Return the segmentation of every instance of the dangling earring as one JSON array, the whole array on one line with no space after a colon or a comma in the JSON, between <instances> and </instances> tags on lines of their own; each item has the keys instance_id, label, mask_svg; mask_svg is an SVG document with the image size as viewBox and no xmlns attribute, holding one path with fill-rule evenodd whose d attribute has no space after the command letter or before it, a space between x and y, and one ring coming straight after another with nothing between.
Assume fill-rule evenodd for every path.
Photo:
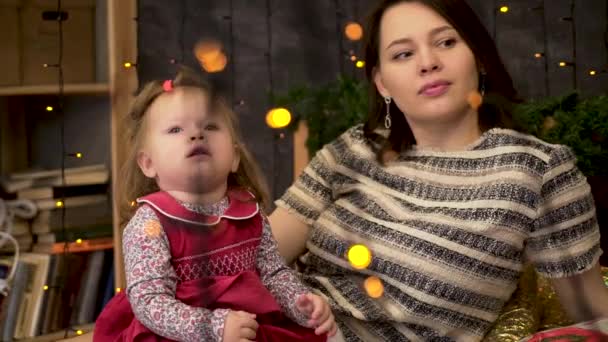
<instances>
[{"instance_id":1,"label":"dangling earring","mask_svg":"<svg viewBox=\"0 0 608 342\"><path fill-rule=\"evenodd\" d=\"M392 124L390 112L390 105L392 101L392 98L389 96L385 96L384 99L386 106L386 113L384 123L386 129L390 129L390 128Z\"/></svg>"},{"instance_id":2,"label":"dangling earring","mask_svg":"<svg viewBox=\"0 0 608 342\"><path fill-rule=\"evenodd\" d=\"M480 77L480 95L483 97L485 94L485 85L486 73L482 71L480 74L479 79Z\"/></svg>"}]
</instances>

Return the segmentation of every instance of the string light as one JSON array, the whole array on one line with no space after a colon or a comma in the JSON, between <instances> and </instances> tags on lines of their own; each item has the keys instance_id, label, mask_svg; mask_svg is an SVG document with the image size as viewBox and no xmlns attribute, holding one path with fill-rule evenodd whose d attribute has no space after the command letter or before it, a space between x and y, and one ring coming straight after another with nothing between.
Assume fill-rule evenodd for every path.
<instances>
[{"instance_id":1,"label":"string light","mask_svg":"<svg viewBox=\"0 0 608 342\"><path fill-rule=\"evenodd\" d=\"M274 108L267 112L266 118L266 122L269 127L276 129L283 128L289 125L292 117L290 111L284 108Z\"/></svg>"},{"instance_id":2,"label":"string light","mask_svg":"<svg viewBox=\"0 0 608 342\"><path fill-rule=\"evenodd\" d=\"M500 8L500 12L505 13L507 13L509 11L509 7L507 6L501 6Z\"/></svg>"},{"instance_id":3,"label":"string light","mask_svg":"<svg viewBox=\"0 0 608 342\"><path fill-rule=\"evenodd\" d=\"M55 109L51 106L47 106L46 109L47 112L51 112Z\"/></svg>"},{"instance_id":4,"label":"string light","mask_svg":"<svg viewBox=\"0 0 608 342\"><path fill-rule=\"evenodd\" d=\"M203 68L206 72L213 73L219 72L225 69L228 60L226 55L222 50L222 46L220 42L216 40L201 40L195 44L194 49L194 54L199 63Z\"/></svg>"},{"instance_id":5,"label":"string light","mask_svg":"<svg viewBox=\"0 0 608 342\"><path fill-rule=\"evenodd\" d=\"M361 39L363 35L363 30L360 24L356 22L349 22L345 27L345 34L348 39L352 41L357 41Z\"/></svg>"},{"instance_id":6,"label":"string light","mask_svg":"<svg viewBox=\"0 0 608 342\"><path fill-rule=\"evenodd\" d=\"M590 70L589 73L591 76L594 76L598 73L594 70Z\"/></svg>"},{"instance_id":7,"label":"string light","mask_svg":"<svg viewBox=\"0 0 608 342\"><path fill-rule=\"evenodd\" d=\"M58 200L57 202L56 200L55 206L58 208L60 208L64 206L64 202L60 200Z\"/></svg>"},{"instance_id":8,"label":"string light","mask_svg":"<svg viewBox=\"0 0 608 342\"><path fill-rule=\"evenodd\" d=\"M82 239L79 238L78 240L77 238L75 242L78 244L82 244L83 240L82 242Z\"/></svg>"},{"instance_id":9,"label":"string light","mask_svg":"<svg viewBox=\"0 0 608 342\"><path fill-rule=\"evenodd\" d=\"M118 293L119 293L123 290L119 287L117 287L115 292Z\"/></svg>"},{"instance_id":10,"label":"string light","mask_svg":"<svg viewBox=\"0 0 608 342\"><path fill-rule=\"evenodd\" d=\"M223 52L220 52L216 57L210 60L204 60L200 62L200 63L204 70L208 72L209 73L215 73L220 72L224 70L228 62L227 57Z\"/></svg>"},{"instance_id":11,"label":"string light","mask_svg":"<svg viewBox=\"0 0 608 342\"><path fill-rule=\"evenodd\" d=\"M79 329L79 330L76 331L76 334L79 335L83 335L84 332L83 331Z\"/></svg>"},{"instance_id":12,"label":"string light","mask_svg":"<svg viewBox=\"0 0 608 342\"><path fill-rule=\"evenodd\" d=\"M540 58L544 56L544 54L542 53L538 53L538 52L534 54L535 58Z\"/></svg>"},{"instance_id":13,"label":"string light","mask_svg":"<svg viewBox=\"0 0 608 342\"><path fill-rule=\"evenodd\" d=\"M364 287L368 295L373 298L377 298L381 297L384 291L384 287L381 280L378 277L374 276L369 276L364 282Z\"/></svg>"},{"instance_id":14,"label":"string light","mask_svg":"<svg viewBox=\"0 0 608 342\"><path fill-rule=\"evenodd\" d=\"M131 62L127 62L129 61L125 62L124 62L123 66L128 69L135 66L135 64Z\"/></svg>"},{"instance_id":15,"label":"string light","mask_svg":"<svg viewBox=\"0 0 608 342\"><path fill-rule=\"evenodd\" d=\"M363 68L365 66L365 62L361 60L360 60L358 61L357 61L355 65L356 65L357 68Z\"/></svg>"},{"instance_id":16,"label":"string light","mask_svg":"<svg viewBox=\"0 0 608 342\"><path fill-rule=\"evenodd\" d=\"M364 269L368 267L371 262L372 258L371 252L365 245L359 244L355 244L349 248L347 253L347 257L350 263L354 268L359 269Z\"/></svg>"},{"instance_id":17,"label":"string light","mask_svg":"<svg viewBox=\"0 0 608 342\"><path fill-rule=\"evenodd\" d=\"M354 55L353 54L350 58L351 61L355 62L357 59L358 58Z\"/></svg>"},{"instance_id":18,"label":"string light","mask_svg":"<svg viewBox=\"0 0 608 342\"><path fill-rule=\"evenodd\" d=\"M136 205L136 201L131 201L130 203L131 207L135 207Z\"/></svg>"},{"instance_id":19,"label":"string light","mask_svg":"<svg viewBox=\"0 0 608 342\"><path fill-rule=\"evenodd\" d=\"M49 287L48 285L44 285L43 288L44 291L46 291L50 288Z\"/></svg>"}]
</instances>

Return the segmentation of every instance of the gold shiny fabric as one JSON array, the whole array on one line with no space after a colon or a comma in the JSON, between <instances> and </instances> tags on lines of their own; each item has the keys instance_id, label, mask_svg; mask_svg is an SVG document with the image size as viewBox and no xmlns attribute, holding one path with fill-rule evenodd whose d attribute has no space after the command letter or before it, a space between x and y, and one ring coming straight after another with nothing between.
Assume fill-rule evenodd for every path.
<instances>
[{"instance_id":1,"label":"gold shiny fabric","mask_svg":"<svg viewBox=\"0 0 608 342\"><path fill-rule=\"evenodd\" d=\"M522 338L530 335L537 331L540 323L539 298L537 288L537 275L533 268L529 266L524 269L517 287L510 300L506 304L493 327L486 336L484 341L493 342L511 342L518 341Z\"/></svg>"},{"instance_id":2,"label":"gold shiny fabric","mask_svg":"<svg viewBox=\"0 0 608 342\"><path fill-rule=\"evenodd\" d=\"M517 341L538 331L565 326L573 324L564 311L549 280L537 275L532 266L527 266L523 272L516 290L501 312L495 324L483 341L494 342L508 342ZM608 267L601 267L604 282L608 288Z\"/></svg>"}]
</instances>

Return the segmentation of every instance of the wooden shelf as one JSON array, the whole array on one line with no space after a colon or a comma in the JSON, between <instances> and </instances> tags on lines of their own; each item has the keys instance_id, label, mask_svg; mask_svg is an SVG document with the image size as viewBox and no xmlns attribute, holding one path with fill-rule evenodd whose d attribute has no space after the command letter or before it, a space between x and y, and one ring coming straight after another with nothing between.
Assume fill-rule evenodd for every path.
<instances>
[{"instance_id":1,"label":"wooden shelf","mask_svg":"<svg viewBox=\"0 0 608 342\"><path fill-rule=\"evenodd\" d=\"M92 334L88 334L93 331L95 323L90 323L92 324L81 325L74 327L74 331L70 331L68 334L68 339L75 341L81 341L79 340L87 341L91 341ZM64 339L65 334L65 330L61 330L56 332L44 335L36 336L36 337L19 340L17 341L21 342L42 342L59 341ZM75 330L81 330L85 334L80 336L76 334Z\"/></svg>"},{"instance_id":2,"label":"wooden shelf","mask_svg":"<svg viewBox=\"0 0 608 342\"><path fill-rule=\"evenodd\" d=\"M0 87L0 96L11 96L34 95L56 94L59 92L59 88L57 84L50 84L48 85L16 86L6 87ZM85 83L81 84L64 84L64 94L69 95L77 94L80 95L104 95L109 94L110 86L106 83Z\"/></svg>"}]
</instances>

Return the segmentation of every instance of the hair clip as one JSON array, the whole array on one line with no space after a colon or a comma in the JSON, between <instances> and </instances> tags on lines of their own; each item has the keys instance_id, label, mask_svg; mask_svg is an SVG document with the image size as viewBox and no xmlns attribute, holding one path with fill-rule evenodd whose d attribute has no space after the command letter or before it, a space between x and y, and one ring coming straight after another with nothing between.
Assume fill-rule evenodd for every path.
<instances>
[{"instance_id":1,"label":"hair clip","mask_svg":"<svg viewBox=\"0 0 608 342\"><path fill-rule=\"evenodd\" d=\"M173 81L171 80L165 80L163 83L163 89L165 92L169 92L173 90Z\"/></svg>"}]
</instances>

